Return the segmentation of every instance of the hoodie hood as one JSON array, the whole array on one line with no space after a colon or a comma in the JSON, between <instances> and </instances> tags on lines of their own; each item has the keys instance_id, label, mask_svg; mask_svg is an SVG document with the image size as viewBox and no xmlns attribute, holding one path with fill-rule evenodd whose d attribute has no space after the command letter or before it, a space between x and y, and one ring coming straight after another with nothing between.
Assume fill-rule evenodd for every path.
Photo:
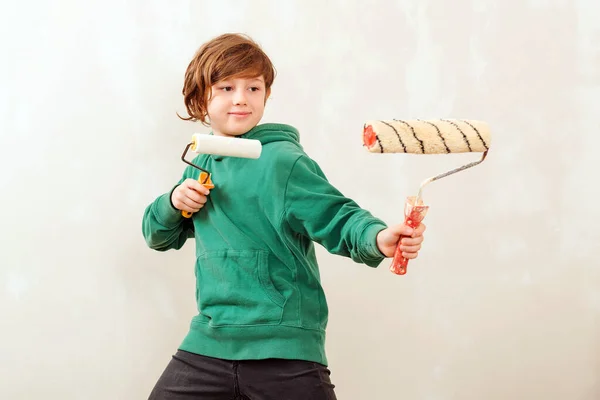
<instances>
[{"instance_id":1,"label":"hoodie hood","mask_svg":"<svg viewBox=\"0 0 600 400\"><path fill-rule=\"evenodd\" d=\"M270 123L264 123L256 126L246 133L240 136L242 138L259 140L262 145L274 142L284 141L293 143L300 147L299 138L299 131L292 126L284 124Z\"/></svg>"}]
</instances>

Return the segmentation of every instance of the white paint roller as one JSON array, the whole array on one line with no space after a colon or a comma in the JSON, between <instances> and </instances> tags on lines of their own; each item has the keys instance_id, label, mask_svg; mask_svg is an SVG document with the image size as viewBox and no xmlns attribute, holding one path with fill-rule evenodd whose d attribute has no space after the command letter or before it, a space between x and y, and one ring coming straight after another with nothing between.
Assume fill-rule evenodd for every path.
<instances>
[{"instance_id":1,"label":"white paint roller","mask_svg":"<svg viewBox=\"0 0 600 400\"><path fill-rule=\"evenodd\" d=\"M196 153L217 155L235 157L256 159L260 157L262 146L259 140L234 137L228 137L197 133L192 136L192 141L190 149Z\"/></svg>"},{"instance_id":2,"label":"white paint roller","mask_svg":"<svg viewBox=\"0 0 600 400\"><path fill-rule=\"evenodd\" d=\"M213 189L215 187L211 179L211 172L190 162L185 159L188 149L199 154L208 154L222 156L243 158L256 159L260 157L262 150L262 145L259 140L234 137L228 137L197 133L192 135L192 142L187 145L181 157L182 161L191 166L201 171L198 181L204 186L209 189ZM182 211L182 215L188 219L192 216L192 212Z\"/></svg>"}]
</instances>

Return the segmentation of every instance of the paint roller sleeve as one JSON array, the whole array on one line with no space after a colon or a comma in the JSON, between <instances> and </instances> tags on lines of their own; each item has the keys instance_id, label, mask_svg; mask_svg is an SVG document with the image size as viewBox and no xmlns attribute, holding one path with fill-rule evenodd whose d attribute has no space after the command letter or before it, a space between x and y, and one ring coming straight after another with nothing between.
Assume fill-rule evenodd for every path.
<instances>
[{"instance_id":1,"label":"paint roller sleeve","mask_svg":"<svg viewBox=\"0 0 600 400\"><path fill-rule=\"evenodd\" d=\"M375 120L366 122L363 131L363 142L369 152L378 153L444 154L450 153L483 152L488 151L491 141L490 127L484 122L473 120L445 119L425 120L397 120Z\"/></svg>"},{"instance_id":2,"label":"paint roller sleeve","mask_svg":"<svg viewBox=\"0 0 600 400\"><path fill-rule=\"evenodd\" d=\"M262 146L260 140L233 137L229 137L206 134L194 134L192 137L192 145L191 150L197 153L218 155L223 156L255 159L259 158L262 150Z\"/></svg>"}]
</instances>

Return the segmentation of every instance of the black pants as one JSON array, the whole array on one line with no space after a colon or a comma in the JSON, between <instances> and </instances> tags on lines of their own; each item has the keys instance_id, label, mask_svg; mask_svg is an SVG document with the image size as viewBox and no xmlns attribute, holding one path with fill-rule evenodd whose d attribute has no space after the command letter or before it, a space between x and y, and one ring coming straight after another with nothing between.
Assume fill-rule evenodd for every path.
<instances>
[{"instance_id":1,"label":"black pants","mask_svg":"<svg viewBox=\"0 0 600 400\"><path fill-rule=\"evenodd\" d=\"M258 360L230 361L197 355L179 349L169 363L150 394L149 400L188 400L192 399L215 400L335 400L334 386L330 380L330 371L323 365L309 361L276 359Z\"/></svg>"}]
</instances>

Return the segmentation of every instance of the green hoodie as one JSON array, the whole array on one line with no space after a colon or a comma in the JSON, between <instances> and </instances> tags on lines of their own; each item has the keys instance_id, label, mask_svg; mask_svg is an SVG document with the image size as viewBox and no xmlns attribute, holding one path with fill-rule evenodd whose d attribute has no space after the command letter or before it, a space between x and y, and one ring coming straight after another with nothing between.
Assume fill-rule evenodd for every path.
<instances>
[{"instance_id":1,"label":"green hoodie","mask_svg":"<svg viewBox=\"0 0 600 400\"><path fill-rule=\"evenodd\" d=\"M376 268L384 258L376 246L376 234L387 225L346 197L330 184L319 167L301 148L297 129L284 124L261 124L240 137L260 140L263 152L258 160L208 155L198 155L192 163L209 170L214 185L205 206L190 219L185 219L170 201L171 192L163 194L146 208L143 218L143 233L149 247L159 251L181 248L188 238L196 238L196 297L199 314L192 319L190 329L179 349L194 353L231 360L276 358L309 360L327 365L325 350L325 330L328 318L328 309L320 278L313 241L319 243L331 253L348 257L357 262ZM188 178L197 179L200 171L188 165L180 182Z\"/></svg>"}]
</instances>

